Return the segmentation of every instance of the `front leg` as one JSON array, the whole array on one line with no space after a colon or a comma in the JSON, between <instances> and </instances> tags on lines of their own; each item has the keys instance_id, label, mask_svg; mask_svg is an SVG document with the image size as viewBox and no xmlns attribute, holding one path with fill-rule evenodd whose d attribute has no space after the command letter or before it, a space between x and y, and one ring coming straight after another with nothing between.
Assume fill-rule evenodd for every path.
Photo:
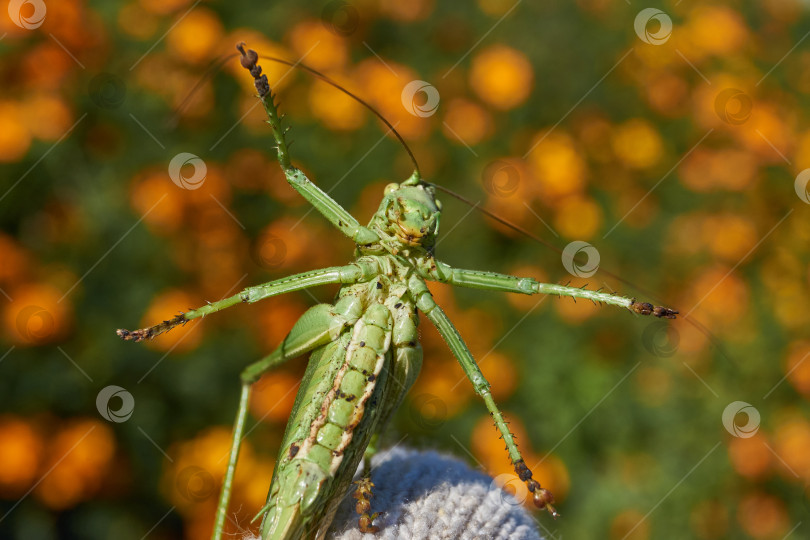
<instances>
[{"instance_id":1,"label":"front leg","mask_svg":"<svg viewBox=\"0 0 810 540\"><path fill-rule=\"evenodd\" d=\"M643 302L638 302L633 298L619 296L614 294L574 287L538 282L532 278L518 277L500 273L454 268L444 263L436 261L435 269L428 275L422 277L428 279L465 287L504 292L511 292L531 295L536 294L543 294L581 298L592 301L626 308L640 315L653 315L660 318L675 319L679 312L676 310Z\"/></svg>"},{"instance_id":2,"label":"front leg","mask_svg":"<svg viewBox=\"0 0 810 540\"><path fill-rule=\"evenodd\" d=\"M137 342L153 338L191 320L205 316L240 303L252 303L270 297L285 293L325 284L339 283L346 284L361 281L377 274L378 269L370 263L360 261L341 267L332 267L303 273L279 279L260 285L247 288L235 295L180 314L170 319L149 327L133 331L122 329L116 331L117 335L124 340Z\"/></svg>"},{"instance_id":3,"label":"front leg","mask_svg":"<svg viewBox=\"0 0 810 540\"><path fill-rule=\"evenodd\" d=\"M267 79L266 75L261 74L261 68L258 64L258 54L252 50L245 51L243 43L236 47L242 55L241 62L242 66L249 70L255 81L255 85L268 117L268 123L271 127L276 144L279 162L289 184L297 191L316 209L343 233L356 243L362 245L372 244L379 241L378 236L366 227L361 226L356 219L333 199L307 178L303 172L292 166L285 135L286 131L281 125L281 118Z\"/></svg>"}]
</instances>

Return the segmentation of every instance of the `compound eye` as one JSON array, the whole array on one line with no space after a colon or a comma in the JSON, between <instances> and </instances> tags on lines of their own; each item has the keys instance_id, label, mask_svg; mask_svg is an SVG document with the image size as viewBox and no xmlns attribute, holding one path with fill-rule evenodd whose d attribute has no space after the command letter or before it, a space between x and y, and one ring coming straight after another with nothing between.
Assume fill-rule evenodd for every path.
<instances>
[{"instance_id":1,"label":"compound eye","mask_svg":"<svg viewBox=\"0 0 810 540\"><path fill-rule=\"evenodd\" d=\"M386 195L395 191L399 189L399 184L395 183L390 183L385 187L384 192L385 196Z\"/></svg>"}]
</instances>

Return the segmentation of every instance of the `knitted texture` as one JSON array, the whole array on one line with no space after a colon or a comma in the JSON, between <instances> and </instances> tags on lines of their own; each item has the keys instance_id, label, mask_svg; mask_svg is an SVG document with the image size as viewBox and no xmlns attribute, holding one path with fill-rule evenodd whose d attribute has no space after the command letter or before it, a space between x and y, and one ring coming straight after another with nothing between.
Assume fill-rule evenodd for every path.
<instances>
[{"instance_id":1,"label":"knitted texture","mask_svg":"<svg viewBox=\"0 0 810 540\"><path fill-rule=\"evenodd\" d=\"M373 522L381 529L376 535L359 533L351 490L341 503L332 527L335 540L369 540L373 539L398 540L456 539L541 540L532 516L513 496L494 485L492 478L471 468L459 460L432 451L424 452L395 448L375 457L373 461L372 480L375 485L371 502L373 512L385 512Z\"/></svg>"},{"instance_id":2,"label":"knitted texture","mask_svg":"<svg viewBox=\"0 0 810 540\"><path fill-rule=\"evenodd\" d=\"M376 534L364 534L359 531L352 486L340 505L327 538L341 540L543 540L530 513L510 494L497 487L489 476L474 470L457 459L431 451L423 452L400 448L379 453L373 460L372 480L374 484L371 512L383 512L373 523L381 530ZM257 536L245 535L242 540L257 540Z\"/></svg>"},{"instance_id":3,"label":"knitted texture","mask_svg":"<svg viewBox=\"0 0 810 540\"><path fill-rule=\"evenodd\" d=\"M359 532L352 487L340 505L328 537L337 540L424 540L443 539L542 540L532 517L513 496L494 485L493 479L480 472L473 470L461 461L432 451L422 452L398 448L378 454L373 460L372 480L375 485L371 502L373 512L384 512L373 522L381 530L376 534L363 534ZM256 537L247 536L244 540Z\"/></svg>"}]
</instances>

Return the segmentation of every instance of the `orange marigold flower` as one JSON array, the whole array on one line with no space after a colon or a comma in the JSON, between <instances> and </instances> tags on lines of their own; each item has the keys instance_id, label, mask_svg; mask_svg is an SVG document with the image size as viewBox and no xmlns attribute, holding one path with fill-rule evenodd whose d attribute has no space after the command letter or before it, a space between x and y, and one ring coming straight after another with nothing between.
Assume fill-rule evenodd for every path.
<instances>
[{"instance_id":1,"label":"orange marigold flower","mask_svg":"<svg viewBox=\"0 0 810 540\"><path fill-rule=\"evenodd\" d=\"M517 107L526 101L532 89L533 83L533 71L530 63L524 53L501 44L488 47L473 58L470 74L470 86L483 101L496 108L503 110L507 110Z\"/></svg>"}]
</instances>

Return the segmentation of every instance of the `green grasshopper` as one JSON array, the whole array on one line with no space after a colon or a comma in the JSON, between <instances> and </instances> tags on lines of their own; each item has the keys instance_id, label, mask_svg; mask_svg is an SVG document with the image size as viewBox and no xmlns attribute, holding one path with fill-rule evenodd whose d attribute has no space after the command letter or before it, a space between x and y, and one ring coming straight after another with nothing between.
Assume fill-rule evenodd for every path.
<instances>
[{"instance_id":1,"label":"green grasshopper","mask_svg":"<svg viewBox=\"0 0 810 540\"><path fill-rule=\"evenodd\" d=\"M368 466L379 436L417 378L423 359L417 331L419 310L436 326L489 411L504 442L517 477L527 484L535 505L557 517L553 495L532 478L503 416L492 398L487 382L457 330L431 294L425 282L430 281L500 292L564 295L624 307L635 313L673 319L678 311L598 291L537 282L533 278L454 268L434 258L442 206L435 193L440 187L422 180L418 168L403 182L386 186L381 204L366 227L292 165L277 106L266 77L258 65L258 54L239 45L242 65L252 76L275 140L279 163L289 184L356 245L355 260L347 265L310 271L244 289L241 293L181 314L160 324L135 331L117 330L122 339L136 341L150 339L174 327L240 303L253 303L272 296L326 284L342 284L334 304L317 304L302 315L279 347L270 355L248 366L241 374L242 388L230 455L217 510L213 538L218 540L222 534L246 418L251 387L264 373L293 358L309 353L309 362L284 435L265 506L261 510L261 539L322 538L328 530L338 505L349 488L361 460L365 459L364 475L355 492L361 532L377 532L373 522L378 514L369 514L372 489Z\"/></svg>"}]
</instances>

